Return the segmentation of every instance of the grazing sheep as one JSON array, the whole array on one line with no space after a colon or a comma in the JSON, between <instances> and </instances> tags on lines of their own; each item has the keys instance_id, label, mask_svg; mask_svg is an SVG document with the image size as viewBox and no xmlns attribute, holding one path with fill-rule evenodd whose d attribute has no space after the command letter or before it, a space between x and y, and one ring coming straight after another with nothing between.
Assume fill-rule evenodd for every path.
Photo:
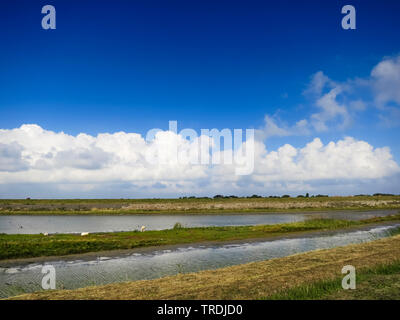
<instances>
[{"instance_id":1,"label":"grazing sheep","mask_svg":"<svg viewBox=\"0 0 400 320\"><path fill-rule=\"evenodd\" d=\"M46 232L42 234L45 236L48 236L48 233Z\"/></svg>"},{"instance_id":2,"label":"grazing sheep","mask_svg":"<svg viewBox=\"0 0 400 320\"><path fill-rule=\"evenodd\" d=\"M85 236L89 235L89 232L83 232L82 231L81 236Z\"/></svg>"},{"instance_id":3,"label":"grazing sheep","mask_svg":"<svg viewBox=\"0 0 400 320\"><path fill-rule=\"evenodd\" d=\"M145 226L142 226L140 230L142 232L144 232L146 228Z\"/></svg>"}]
</instances>

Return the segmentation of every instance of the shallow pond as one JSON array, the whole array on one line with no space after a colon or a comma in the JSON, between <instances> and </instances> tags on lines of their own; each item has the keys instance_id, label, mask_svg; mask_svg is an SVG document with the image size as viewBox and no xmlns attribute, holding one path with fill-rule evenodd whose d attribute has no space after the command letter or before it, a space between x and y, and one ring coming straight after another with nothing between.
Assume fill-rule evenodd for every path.
<instances>
[{"instance_id":1,"label":"shallow pond","mask_svg":"<svg viewBox=\"0 0 400 320\"><path fill-rule=\"evenodd\" d=\"M231 226L287 223L302 221L309 218L316 217L357 220L358 219L364 219L376 216L383 216L397 212L397 210L378 210L374 211L357 212L353 211L334 211L318 213L278 213L256 214L235 214L213 215L159 215L99 216L34 216L30 215L18 216L5 215L0 217L0 233L15 234L62 233L99 232L126 231L136 230L145 225L147 230L156 230L169 229L173 227L175 223L179 222L185 227Z\"/></svg>"}]
</instances>

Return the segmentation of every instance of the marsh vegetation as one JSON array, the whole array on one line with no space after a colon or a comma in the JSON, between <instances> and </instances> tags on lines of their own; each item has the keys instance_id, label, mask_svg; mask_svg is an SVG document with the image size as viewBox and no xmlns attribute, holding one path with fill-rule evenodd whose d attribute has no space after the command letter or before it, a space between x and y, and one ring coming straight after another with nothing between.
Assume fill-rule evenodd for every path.
<instances>
[{"instance_id":1,"label":"marsh vegetation","mask_svg":"<svg viewBox=\"0 0 400 320\"><path fill-rule=\"evenodd\" d=\"M177 199L66 199L50 200L46 199L0 200L0 214L6 215L13 214L27 215L25 214L46 215L52 214L63 215L108 215L112 214L121 215L154 213L159 214L187 213L194 214L215 213L219 214L237 212L235 213L260 212L288 212L330 210L362 210L385 209L400 209L400 196L390 195L380 195L368 196L364 195L341 197L313 196L307 197L291 197L287 196L281 197L274 196L262 197L236 197L232 196L228 197L202 198L188 197Z\"/></svg>"}]
</instances>

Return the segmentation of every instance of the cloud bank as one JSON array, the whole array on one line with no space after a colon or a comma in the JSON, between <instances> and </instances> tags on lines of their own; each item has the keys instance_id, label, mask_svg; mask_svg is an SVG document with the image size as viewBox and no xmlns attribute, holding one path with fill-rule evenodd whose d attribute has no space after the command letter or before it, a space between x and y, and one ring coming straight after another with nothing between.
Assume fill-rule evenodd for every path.
<instances>
[{"instance_id":1,"label":"cloud bank","mask_svg":"<svg viewBox=\"0 0 400 320\"><path fill-rule=\"evenodd\" d=\"M251 193L270 194L310 191L326 192L332 189L339 193L347 185L367 182L372 185L383 179L389 178L400 173L400 168L394 160L388 147L375 148L368 143L350 137L325 144L317 137L299 149L288 144L270 152L262 141L255 141L254 173L244 176L235 175L234 165L197 165L173 163L151 164L146 159L146 153L156 151L167 159L171 151L170 144L176 143L190 153L197 145L170 131L160 131L152 142L147 142L140 134L120 132L114 133L104 133L93 136L82 133L76 136L46 130L35 124L27 124L11 130L0 130L0 189L2 198L35 196L46 197L74 196L125 197L147 197L186 195L212 195L217 193L245 195ZM321 189L324 185L330 188Z\"/></svg>"}]
</instances>

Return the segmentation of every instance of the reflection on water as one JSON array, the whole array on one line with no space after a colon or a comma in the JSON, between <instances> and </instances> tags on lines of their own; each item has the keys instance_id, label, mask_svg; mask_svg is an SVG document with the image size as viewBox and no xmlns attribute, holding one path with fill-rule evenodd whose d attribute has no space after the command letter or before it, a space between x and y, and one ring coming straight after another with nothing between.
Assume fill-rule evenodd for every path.
<instances>
[{"instance_id":1,"label":"reflection on water","mask_svg":"<svg viewBox=\"0 0 400 320\"><path fill-rule=\"evenodd\" d=\"M140 254L135 253L117 257L100 257L89 261L79 260L46 262L55 267L57 288L72 289L91 285L95 285L132 280L149 279L185 272L192 272L269 259L317 249L330 248L355 243L359 243L373 240L388 236L400 226L399 224L391 226L376 227L369 230L337 233L337 234L259 242L230 245L206 246L187 247L170 250L159 250ZM31 292L41 290L41 282L43 275L41 271L43 264L36 263L24 266L9 268L0 268L0 297L5 297L27 292Z\"/></svg>"},{"instance_id":2,"label":"reflection on water","mask_svg":"<svg viewBox=\"0 0 400 320\"><path fill-rule=\"evenodd\" d=\"M297 213L293 214L285 213L251 214L197 215L141 215L119 216L0 216L0 233L15 234L63 233L98 232L126 231L137 230L144 224L147 230L154 230L169 229L173 227L176 222L180 222L184 227L231 226L240 225L276 224L296 222L315 217L358 220L356 219L364 219L376 216L383 216L398 212L393 210L381 210L379 211L357 212L338 212L312 213Z\"/></svg>"}]
</instances>

